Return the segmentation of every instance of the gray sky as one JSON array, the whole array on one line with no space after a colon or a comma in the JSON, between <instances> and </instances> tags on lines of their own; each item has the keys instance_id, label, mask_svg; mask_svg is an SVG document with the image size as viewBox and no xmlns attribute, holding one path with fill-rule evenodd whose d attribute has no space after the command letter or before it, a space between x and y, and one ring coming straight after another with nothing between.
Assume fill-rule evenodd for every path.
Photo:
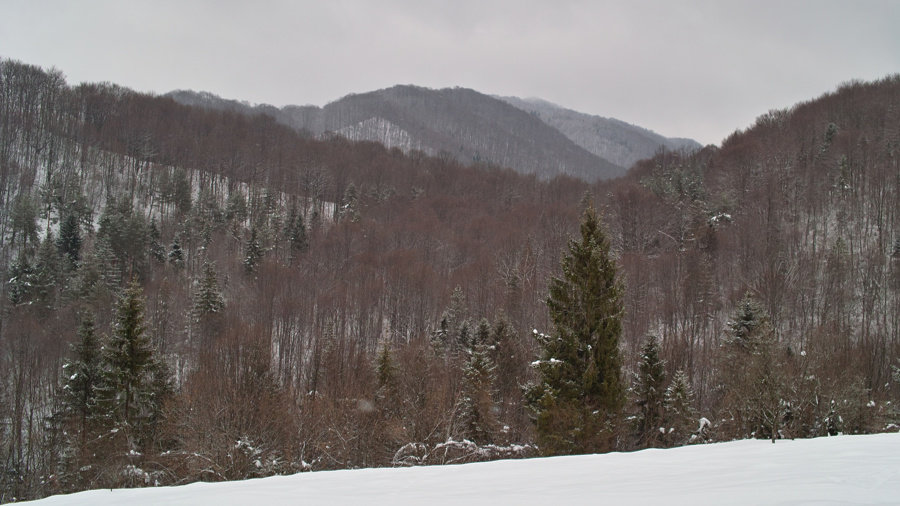
<instances>
[{"instance_id":1,"label":"gray sky","mask_svg":"<svg viewBox=\"0 0 900 506\"><path fill-rule=\"evenodd\" d=\"M349 93L363 92L399 84L414 84L436 88L460 86L491 94L539 97L582 112L619 118L670 136L692 137L703 143L718 143L735 129L748 127L759 114L815 97L850 79L872 80L900 71L900 0L728 1L599 1L339 0L303 1L80 0L74 1L0 0L0 56L62 70L71 84L87 81L109 81L142 91L162 93L175 89L203 90L254 103L323 105Z\"/></svg>"}]
</instances>

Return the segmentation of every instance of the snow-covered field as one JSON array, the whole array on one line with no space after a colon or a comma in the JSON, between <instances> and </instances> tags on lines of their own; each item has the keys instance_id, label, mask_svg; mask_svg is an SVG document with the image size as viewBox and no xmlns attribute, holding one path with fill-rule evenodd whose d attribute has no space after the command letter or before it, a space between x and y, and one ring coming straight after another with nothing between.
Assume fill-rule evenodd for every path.
<instances>
[{"instance_id":1,"label":"snow-covered field","mask_svg":"<svg viewBox=\"0 0 900 506\"><path fill-rule=\"evenodd\" d=\"M34 504L55 505L212 505L217 506L240 505L268 506L286 504L365 505L516 504L656 504L675 505L876 504L900 504L900 433L777 441L753 440L627 453L503 461L452 466L319 472L226 483L199 483L178 487L119 490L99 490L48 498Z\"/></svg>"}]
</instances>

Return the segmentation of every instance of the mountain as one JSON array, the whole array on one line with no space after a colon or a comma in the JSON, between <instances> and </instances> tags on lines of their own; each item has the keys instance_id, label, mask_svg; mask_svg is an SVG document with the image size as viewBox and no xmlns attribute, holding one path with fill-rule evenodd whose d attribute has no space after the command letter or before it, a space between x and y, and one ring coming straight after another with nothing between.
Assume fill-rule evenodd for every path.
<instances>
[{"instance_id":1,"label":"mountain","mask_svg":"<svg viewBox=\"0 0 900 506\"><path fill-rule=\"evenodd\" d=\"M352 140L379 142L390 148L396 147L406 152L417 150L432 155L450 156L463 163L482 163L512 168L527 175L533 173L546 179L563 173L590 181L620 176L638 160L651 157L659 149L699 148L699 143L689 139L669 139L643 128L619 120L588 115L562 108L541 100L489 96L470 89L448 88L437 90L408 85L348 96L322 107L290 105L280 109L268 105L252 106L245 102L223 99L209 93L179 90L168 94L180 103L227 111L269 114L282 123L317 136L334 133Z\"/></svg>"},{"instance_id":2,"label":"mountain","mask_svg":"<svg viewBox=\"0 0 900 506\"><path fill-rule=\"evenodd\" d=\"M616 504L666 504L671 506L703 504L887 504L895 502L900 493L900 437L897 433L861 436L843 436L805 440L769 442L748 440L664 450L656 449L627 453L515 460L449 466L396 469L366 469L300 474L239 482L209 483L141 489L96 490L48 498L33 504L65 506L129 504L135 506L164 504L171 505L214 504L225 505L255 503L262 506L296 504L299 497L311 504L366 504L377 505L428 504L594 504L600 501Z\"/></svg>"},{"instance_id":3,"label":"mountain","mask_svg":"<svg viewBox=\"0 0 900 506\"><path fill-rule=\"evenodd\" d=\"M311 106L287 106L279 110L270 106L252 106L241 102L219 99L213 95L186 91L173 92L169 95L180 103L224 110L270 114L282 123L301 131L307 131L318 137L334 133L352 140L379 142L390 148L398 148L405 152L420 151L433 156L451 157L463 163L476 163L511 168L524 174L535 174L544 179L564 174L590 181L613 178L623 174L626 167L612 163L582 148L555 128L529 113L500 100L470 89L458 88L434 89L405 85L359 94L352 94L320 108Z\"/></svg>"},{"instance_id":4,"label":"mountain","mask_svg":"<svg viewBox=\"0 0 900 506\"><path fill-rule=\"evenodd\" d=\"M617 119L585 114L536 98L498 97L512 105L533 114L549 125L558 130L580 147L619 166L629 168L639 160L649 158L662 148L672 150L697 150L702 146L692 139L678 138L667 138L652 131Z\"/></svg>"},{"instance_id":5,"label":"mountain","mask_svg":"<svg viewBox=\"0 0 900 506\"><path fill-rule=\"evenodd\" d=\"M481 163L506 167L547 179L559 174L566 174L590 181L620 176L637 161L652 157L658 150L697 150L702 146L692 139L668 138L647 129L616 119L584 114L535 98L493 97L465 88L447 88L439 90L407 85L359 94L351 94L323 107L290 105L283 108L224 99L209 93L180 90L168 94L179 103L226 111L271 115L284 124L318 137L335 134L357 141L374 141L406 152L421 151L427 154L449 156L463 163Z\"/></svg>"}]
</instances>

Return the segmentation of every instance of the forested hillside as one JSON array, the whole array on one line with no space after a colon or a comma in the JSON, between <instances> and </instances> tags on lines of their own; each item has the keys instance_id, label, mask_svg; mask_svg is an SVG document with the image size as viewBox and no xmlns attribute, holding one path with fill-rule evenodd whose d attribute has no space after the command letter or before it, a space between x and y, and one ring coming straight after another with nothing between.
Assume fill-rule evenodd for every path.
<instances>
[{"instance_id":1,"label":"forested hillside","mask_svg":"<svg viewBox=\"0 0 900 506\"><path fill-rule=\"evenodd\" d=\"M539 99L522 99L514 97L500 97L505 101L516 107L533 114L549 125L558 130L575 143L588 151L621 167L631 168L637 161L653 157L661 149L675 151L683 149L688 151L701 148L700 144L690 139L668 138L646 129L616 119L590 115L573 111Z\"/></svg>"},{"instance_id":2,"label":"forested hillside","mask_svg":"<svg viewBox=\"0 0 900 506\"><path fill-rule=\"evenodd\" d=\"M541 454L522 387L534 381L540 341L554 332L545 302L551 278L560 276L560 260L590 203L601 212L622 287L621 380L630 387L612 445L620 450L747 437L793 437L878 431L898 422L900 334L900 78L848 85L815 101L761 116L754 126L696 154L660 153L617 181L591 184L565 176L546 181L532 175L336 137L317 141L267 116L199 108L105 84L67 85L61 73L3 59L0 63L0 254L5 294L0 300L0 501L94 487L136 486L245 478L306 470L459 462Z\"/></svg>"},{"instance_id":3,"label":"forested hillside","mask_svg":"<svg viewBox=\"0 0 900 506\"><path fill-rule=\"evenodd\" d=\"M448 88L439 90L407 85L346 96L321 108L312 106L289 106L279 109L269 106L252 107L236 101L225 100L210 94L181 91L169 93L179 103L247 113L266 113L282 123L318 137L337 134L352 140L374 141L406 151L417 150L429 155L452 159L464 164L478 163L512 169L523 174L534 174L545 180L560 175L568 175L590 181L621 176L627 167L615 164L583 148L537 117L496 98L466 88Z\"/></svg>"}]
</instances>

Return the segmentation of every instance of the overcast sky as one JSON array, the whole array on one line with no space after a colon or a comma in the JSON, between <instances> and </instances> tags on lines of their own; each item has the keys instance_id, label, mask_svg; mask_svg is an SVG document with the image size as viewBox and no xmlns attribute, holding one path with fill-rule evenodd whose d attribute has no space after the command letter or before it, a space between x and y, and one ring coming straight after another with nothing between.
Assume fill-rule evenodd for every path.
<instances>
[{"instance_id":1,"label":"overcast sky","mask_svg":"<svg viewBox=\"0 0 900 506\"><path fill-rule=\"evenodd\" d=\"M85 81L109 81L142 91L162 93L175 89L203 90L253 103L322 105L348 94L408 83L436 88L461 86L492 94L542 98L577 111L622 119L670 136L692 137L704 143L718 143L735 129L747 127L761 113L815 97L850 79L876 79L900 71L900 0L723 1L592 1L344 0L302 1L80 0L74 1L0 0L0 56L62 70L71 85Z\"/></svg>"}]
</instances>

